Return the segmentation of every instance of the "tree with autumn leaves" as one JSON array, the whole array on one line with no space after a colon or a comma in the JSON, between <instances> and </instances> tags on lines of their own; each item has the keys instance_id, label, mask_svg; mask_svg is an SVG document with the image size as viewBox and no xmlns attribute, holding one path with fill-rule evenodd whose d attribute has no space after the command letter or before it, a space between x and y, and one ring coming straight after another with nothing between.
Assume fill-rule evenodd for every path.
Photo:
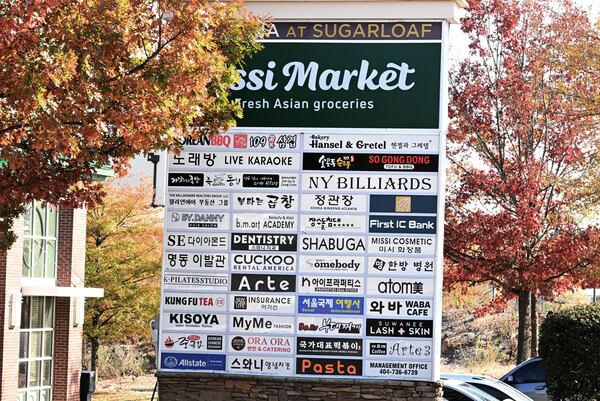
<instances>
[{"instance_id":1,"label":"tree with autumn leaves","mask_svg":"<svg viewBox=\"0 0 600 401\"><path fill-rule=\"evenodd\" d=\"M86 299L86 313L84 322L84 337L90 349L92 370L97 370L99 345L108 346L129 342L135 344L149 341L150 334L149 323L159 311L163 223L162 222L162 210L149 207L152 190L151 186L143 183L136 187L111 182L106 184L104 201L88 211L86 258L86 285L105 289L104 297Z\"/></svg>"},{"instance_id":2,"label":"tree with autumn leaves","mask_svg":"<svg viewBox=\"0 0 600 401\"><path fill-rule=\"evenodd\" d=\"M240 106L228 99L228 88L237 81L236 67L259 47L255 40L261 31L259 19L245 12L239 1L173 0L13 0L0 2L0 250L9 248L16 238L11 230L14 219L24 212L24 206L35 199L66 206L92 205L102 197L101 186L91 179L97 167L109 165L117 172L125 172L130 159L141 152L174 147L183 136L190 134L189 126L202 126L209 133L227 129L241 112ZM190 135L200 135L198 130Z\"/></svg>"},{"instance_id":3,"label":"tree with autumn leaves","mask_svg":"<svg viewBox=\"0 0 600 401\"><path fill-rule=\"evenodd\" d=\"M585 201L576 186L598 166L593 162L598 152L598 115L583 111L582 103L574 102L575 96L584 87L598 92L599 80L591 81L584 71L574 72L565 60L568 50L597 45L588 41L594 36L594 28L584 11L577 8L570 1L472 0L467 15L462 21L462 29L470 37L470 54L451 75L449 144L448 155L455 180L449 184L445 234L446 267L444 274L445 285L488 283L499 289L499 296L479 310L484 312L503 307L508 300L517 299L519 319L517 361L521 361L536 353L537 339L537 315L535 306L538 298L551 299L560 292L577 287L592 275L600 260L600 239L598 226L582 224L579 208Z\"/></svg>"}]
</instances>

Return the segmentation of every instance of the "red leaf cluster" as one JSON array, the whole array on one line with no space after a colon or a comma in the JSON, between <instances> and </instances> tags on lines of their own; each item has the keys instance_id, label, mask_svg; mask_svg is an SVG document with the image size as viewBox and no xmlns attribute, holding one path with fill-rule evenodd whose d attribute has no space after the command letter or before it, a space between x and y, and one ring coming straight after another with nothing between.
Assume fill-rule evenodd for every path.
<instances>
[{"instance_id":1,"label":"red leaf cluster","mask_svg":"<svg viewBox=\"0 0 600 401\"><path fill-rule=\"evenodd\" d=\"M581 76L573 75L567 66L557 61L557 49L564 49L564 45L582 43L593 28L586 15L569 1L477 0L470 2L469 14L462 22L462 28L471 38L470 55L452 74L448 155L452 163L451 175L456 178L449 190L445 234L445 253L447 261L445 284L490 282L502 291L500 299L482 309L491 310L522 291L531 291L549 300L560 292L589 282L600 266L600 232L596 226L582 224L576 209L578 199L572 194L579 177L586 174L598 140L597 120L577 112L570 95L580 87ZM562 90L557 92L555 82L562 82ZM585 83L598 86L600 82Z\"/></svg>"}]
</instances>

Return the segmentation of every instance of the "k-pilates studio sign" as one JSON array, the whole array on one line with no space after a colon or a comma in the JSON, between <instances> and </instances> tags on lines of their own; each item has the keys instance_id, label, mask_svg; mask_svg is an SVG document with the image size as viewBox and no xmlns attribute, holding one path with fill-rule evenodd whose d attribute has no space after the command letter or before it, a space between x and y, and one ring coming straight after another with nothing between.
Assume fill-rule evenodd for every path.
<instances>
[{"instance_id":1,"label":"k-pilates studio sign","mask_svg":"<svg viewBox=\"0 0 600 401\"><path fill-rule=\"evenodd\" d=\"M250 59L239 69L240 79L231 89L231 98L239 100L245 114L239 123L239 127L307 127L342 128L439 128L441 45L441 22L389 22L385 23L353 22L320 22L304 23L276 22L270 26L261 51Z\"/></svg>"}]
</instances>

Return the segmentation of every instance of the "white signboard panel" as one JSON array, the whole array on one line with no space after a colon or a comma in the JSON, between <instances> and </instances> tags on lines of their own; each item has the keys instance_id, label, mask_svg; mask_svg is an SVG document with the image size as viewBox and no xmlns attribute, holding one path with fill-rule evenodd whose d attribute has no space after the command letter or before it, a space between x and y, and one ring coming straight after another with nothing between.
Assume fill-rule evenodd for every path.
<instances>
[{"instance_id":1,"label":"white signboard panel","mask_svg":"<svg viewBox=\"0 0 600 401\"><path fill-rule=\"evenodd\" d=\"M316 58L312 65L287 60L240 73L241 80L234 89L245 112L239 128L217 135L186 140L181 151L167 156L164 252L158 363L160 370L181 372L202 371L249 375L425 380L439 380L439 359L443 230L445 137L442 129L444 85L439 85L440 66L423 61L412 73L406 50L398 40L393 51L355 64L319 65L320 52L309 53ZM429 68L435 79L418 82L419 93L428 90L432 97L409 104L412 113L392 101L396 90L409 100L416 93L410 84L419 80L422 68ZM426 53L441 61L442 33L447 23L431 22ZM265 98L246 101L247 91L265 93ZM293 123L303 113L315 117L304 124ZM356 115L376 115L390 124L361 118ZM310 100L295 98L305 90L316 98ZM335 42L370 43L346 38L335 38ZM420 114L414 108L424 104L431 108ZM287 75L276 74L287 64ZM395 126L397 119L407 122Z\"/></svg>"}]
</instances>

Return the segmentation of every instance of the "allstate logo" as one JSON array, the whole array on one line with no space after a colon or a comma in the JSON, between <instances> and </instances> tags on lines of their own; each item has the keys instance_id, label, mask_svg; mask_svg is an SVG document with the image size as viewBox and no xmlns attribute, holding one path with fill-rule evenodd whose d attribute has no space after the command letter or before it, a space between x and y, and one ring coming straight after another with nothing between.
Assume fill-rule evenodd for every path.
<instances>
[{"instance_id":1,"label":"allstate logo","mask_svg":"<svg viewBox=\"0 0 600 401\"><path fill-rule=\"evenodd\" d=\"M178 360L176 357L172 356L169 356L165 358L163 362L166 368L175 368L178 364Z\"/></svg>"}]
</instances>

